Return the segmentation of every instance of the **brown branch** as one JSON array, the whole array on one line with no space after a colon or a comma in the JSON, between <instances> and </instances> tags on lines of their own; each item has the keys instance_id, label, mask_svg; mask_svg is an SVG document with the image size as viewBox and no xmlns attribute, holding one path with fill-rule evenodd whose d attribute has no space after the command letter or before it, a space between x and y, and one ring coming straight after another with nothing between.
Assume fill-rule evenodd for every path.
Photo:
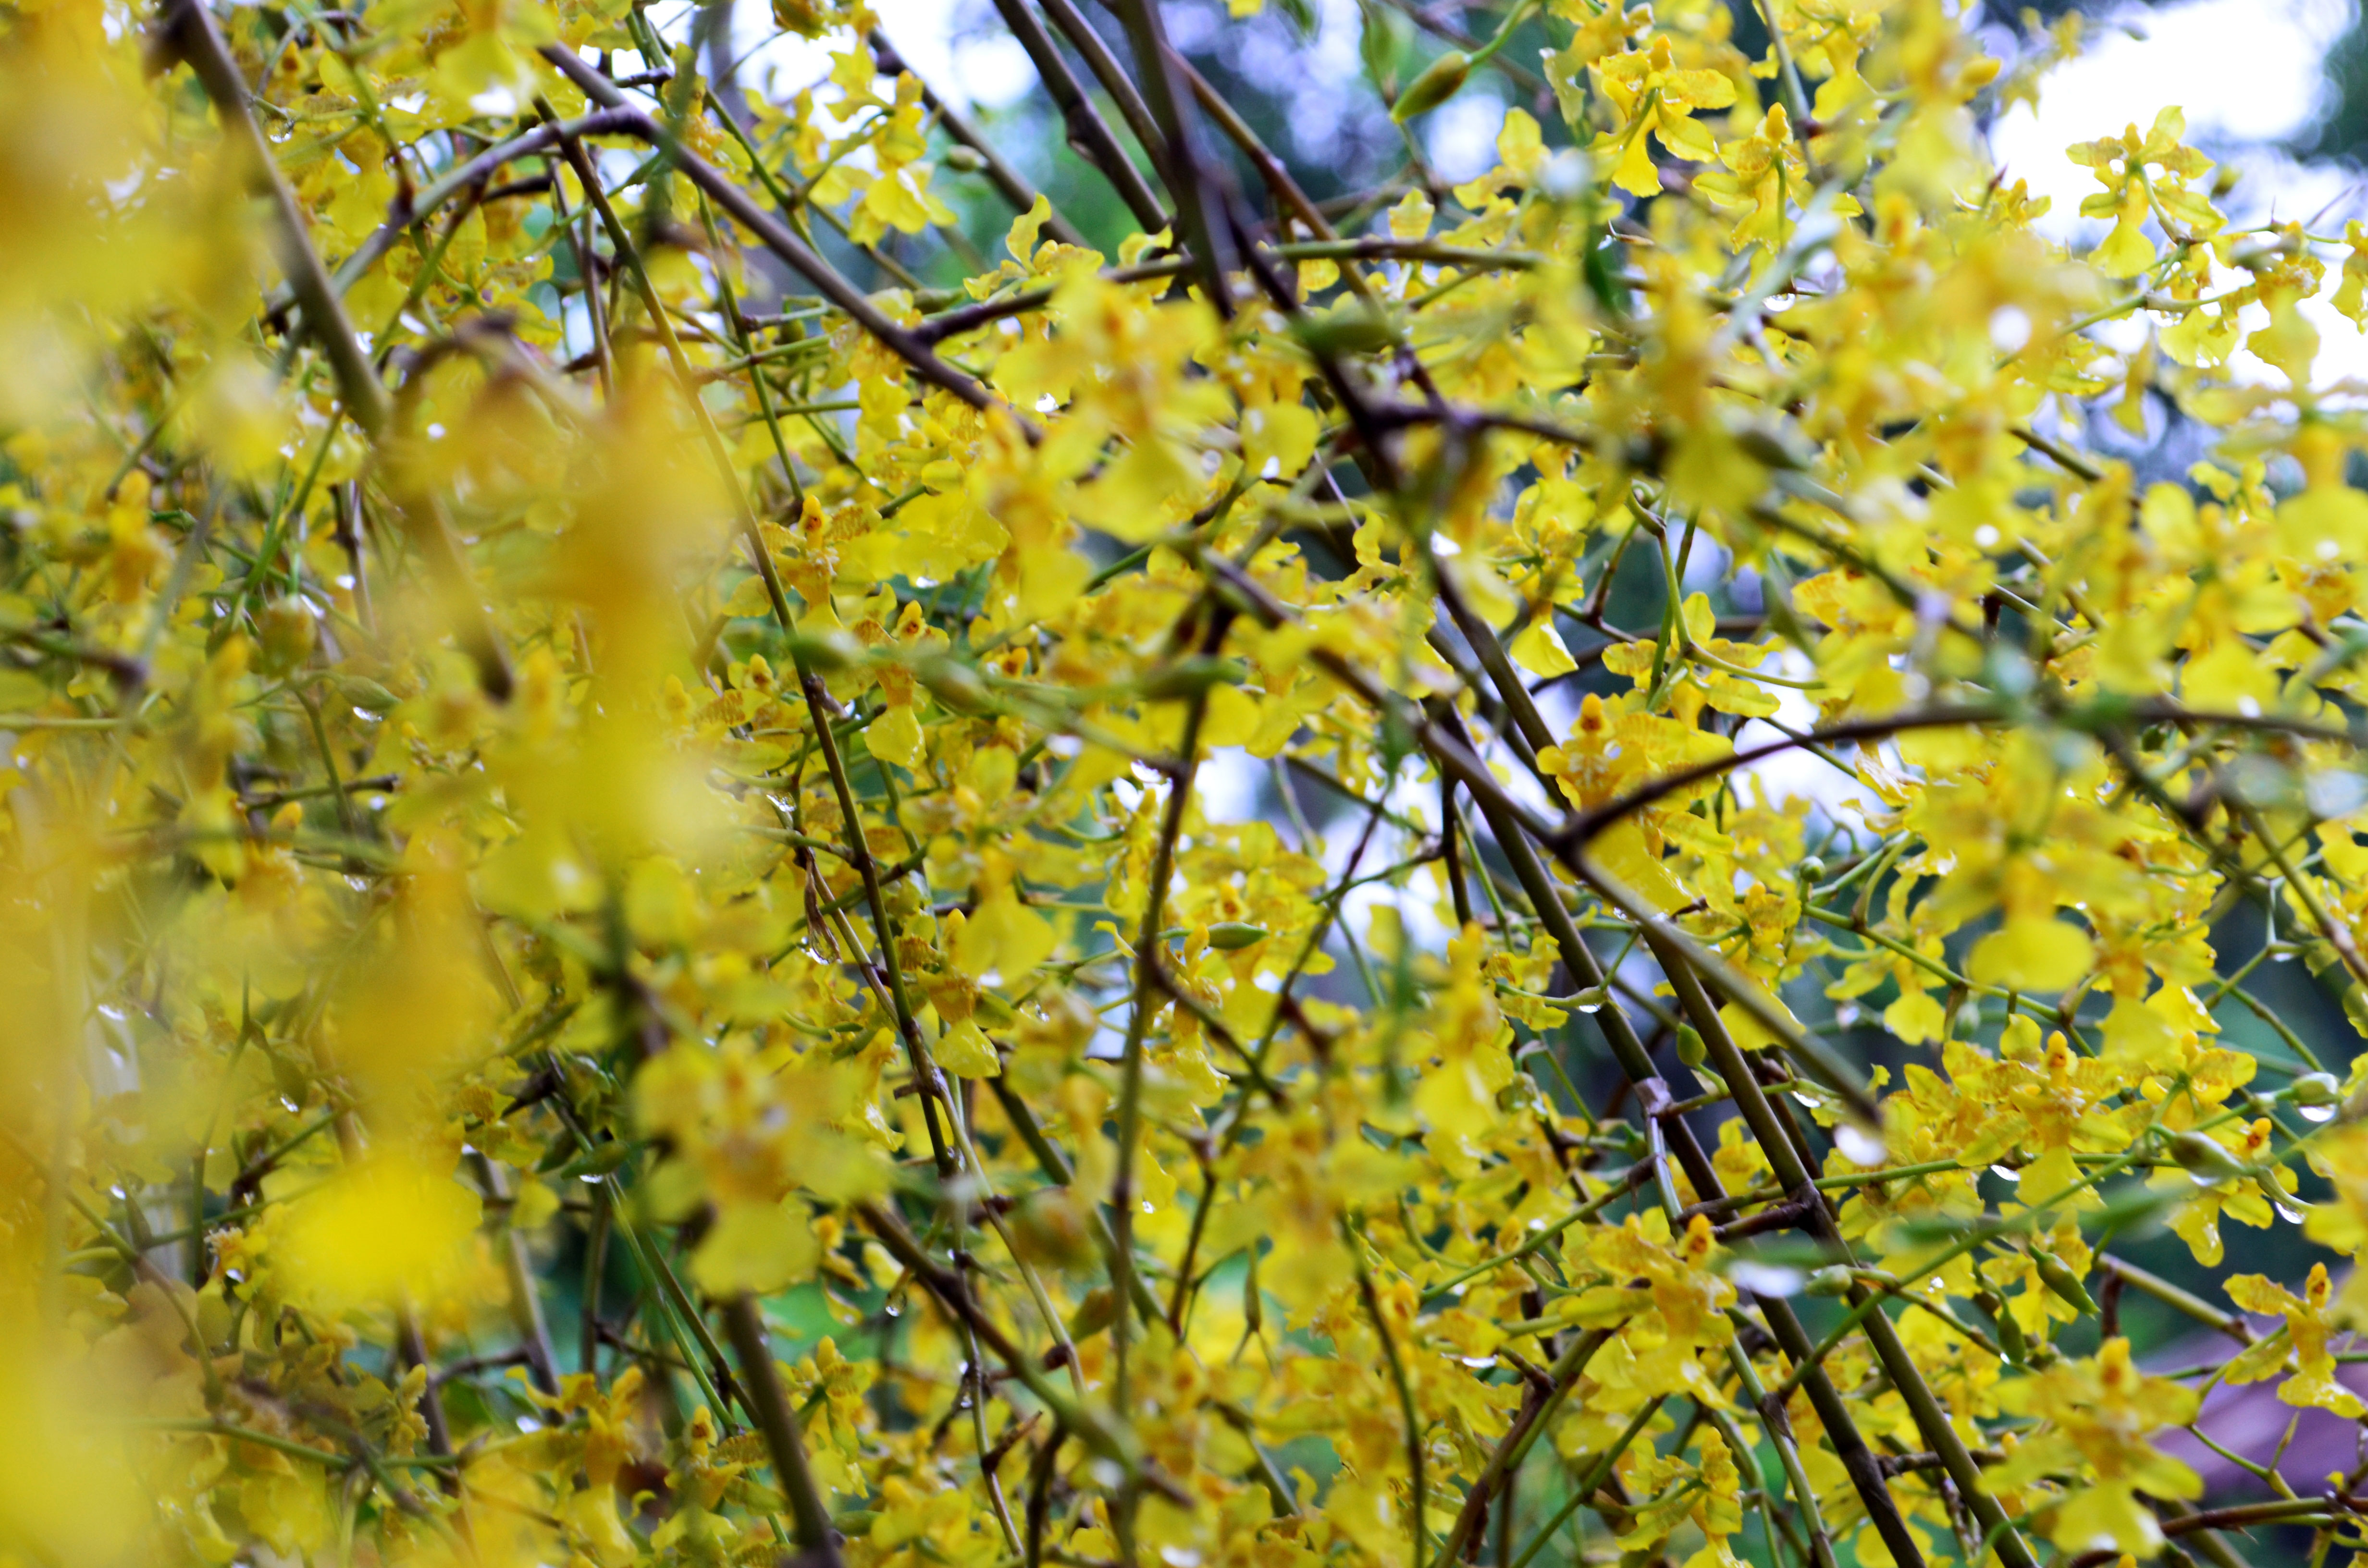
<instances>
[{"instance_id":1,"label":"brown branch","mask_svg":"<svg viewBox=\"0 0 2368 1568\"><path fill-rule=\"evenodd\" d=\"M1479 1475L1471 1483L1463 1505L1435 1558L1434 1568L1444 1568L1456 1562L1473 1534L1485 1521L1491 1497L1498 1485L1507 1481L1585 1371L1593 1356L1617 1331L1597 1328L1577 1337L1546 1372L1551 1385L1542 1393L1533 1390L1511 1426L1491 1452Z\"/></svg>"},{"instance_id":2,"label":"brown branch","mask_svg":"<svg viewBox=\"0 0 2368 1568\"><path fill-rule=\"evenodd\" d=\"M1233 305L1225 278L1234 259L1230 231L1223 221L1223 199L1201 159L1191 123L1181 104L1172 71L1172 53L1160 14L1153 0L1107 0L1124 26L1148 107L1164 142L1151 151L1175 204L1176 217L1186 247L1199 263L1207 297L1222 317L1231 317Z\"/></svg>"},{"instance_id":3,"label":"brown branch","mask_svg":"<svg viewBox=\"0 0 2368 1568\"><path fill-rule=\"evenodd\" d=\"M1582 989L1605 984L1607 976L1578 931L1536 851L1530 815L1456 734L1418 711L1407 722L1436 763L1460 778L1488 822L1525 892ZM1877 1531L1904 1568L1915 1568L1923 1560L1848 1408L1814 1357L1814 1345L1788 1302L1775 1297L1755 1297L1777 1342L1796 1365L1808 1367L1801 1381ZM1202 555L1203 562L1263 624L1276 626L1297 620L1295 613L1224 558ZM1649 1056L1621 1007L1608 1006L1595 1017L1620 1067L1633 1085L1656 1076ZM1690 1127L1679 1117L1667 1122L1670 1150L1701 1199L1723 1198L1724 1187ZM1320 648L1315 653L1319 665L1378 712L1390 712L1398 700L1367 672Z\"/></svg>"},{"instance_id":4,"label":"brown branch","mask_svg":"<svg viewBox=\"0 0 2368 1568\"><path fill-rule=\"evenodd\" d=\"M302 211L275 163L252 113L245 82L203 0L170 0L162 22L164 37L190 63L245 164L248 181L272 206L275 244L305 328L329 358L346 410L374 443L388 436L395 407L344 310L341 297L311 241ZM480 686L495 700L506 700L513 685L507 653L461 557L440 499L424 490L399 498L407 530L427 566L449 612L459 624L460 640L476 665Z\"/></svg>"},{"instance_id":5,"label":"brown branch","mask_svg":"<svg viewBox=\"0 0 2368 1568\"><path fill-rule=\"evenodd\" d=\"M1688 788L1759 761L1797 749L1885 738L1912 730L2001 722L2011 715L1998 704L1967 704L1882 719L1850 721L1735 752L1662 775L1607 802L1580 811L1550 836L1549 843L1558 853L1581 848L1617 822Z\"/></svg>"},{"instance_id":6,"label":"brown branch","mask_svg":"<svg viewBox=\"0 0 2368 1568\"><path fill-rule=\"evenodd\" d=\"M1675 990L1680 1006L1702 1038L1712 1067L1725 1083L1780 1186L1797 1194L1814 1193L1813 1175L1794 1143L1793 1131L1780 1119L1688 960L1650 930L1645 937ZM1861 1329L1901 1396L1925 1441L1942 1457L1947 1473L1991 1540L1992 1547L2006 1568L2037 1568L2029 1548L1982 1480L1975 1461L1900 1339L1889 1317L1877 1305L1865 1312ZM1820 1197L1808 1213L1810 1232L1847 1260L1850 1251L1830 1210ZM1866 1289L1854 1285L1850 1297L1854 1307L1866 1305Z\"/></svg>"},{"instance_id":7,"label":"brown branch","mask_svg":"<svg viewBox=\"0 0 2368 1568\"><path fill-rule=\"evenodd\" d=\"M741 1381L768 1447L775 1474L789 1500L794 1540L800 1551L800 1562L820 1568L837 1568L840 1559L838 1538L833 1528L771 1355L767 1327L755 1298L744 1292L730 1299L722 1311L740 1369Z\"/></svg>"},{"instance_id":8,"label":"brown branch","mask_svg":"<svg viewBox=\"0 0 2368 1568\"><path fill-rule=\"evenodd\" d=\"M1148 156L1155 155L1160 142L1160 134L1147 105L1115 53L1070 0L1043 0L1045 12L1085 61Z\"/></svg>"},{"instance_id":9,"label":"brown branch","mask_svg":"<svg viewBox=\"0 0 2368 1568\"><path fill-rule=\"evenodd\" d=\"M784 262L806 278L831 303L910 366L922 378L977 409L1012 411L978 381L947 364L909 330L894 322L782 222L711 165L689 151L657 121L630 104L611 82L562 44L545 45L539 52L594 100L620 113L617 128L663 148L683 175ZM1014 412L1011 416L1033 437L1034 425Z\"/></svg>"},{"instance_id":10,"label":"brown branch","mask_svg":"<svg viewBox=\"0 0 2368 1568\"><path fill-rule=\"evenodd\" d=\"M998 13L1028 55L1064 120L1070 146L1103 174L1147 233L1166 228L1169 222L1152 190L1084 89L1027 0L993 0Z\"/></svg>"}]
</instances>

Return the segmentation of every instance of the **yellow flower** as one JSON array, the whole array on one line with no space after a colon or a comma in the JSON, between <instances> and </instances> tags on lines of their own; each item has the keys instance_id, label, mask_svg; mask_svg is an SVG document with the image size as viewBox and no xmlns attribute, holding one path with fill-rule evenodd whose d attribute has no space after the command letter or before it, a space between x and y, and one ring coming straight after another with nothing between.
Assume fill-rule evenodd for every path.
<instances>
[{"instance_id":1,"label":"yellow flower","mask_svg":"<svg viewBox=\"0 0 2368 1568\"><path fill-rule=\"evenodd\" d=\"M1599 154L1617 154L1611 182L1633 194L1648 197L1659 194L1662 181L1649 156L1646 136L1656 137L1673 156L1693 163L1714 162L1719 154L1712 134L1691 116L1695 108L1725 108L1736 101L1734 81L1717 71L1679 68L1666 36L1645 47L1589 64L1594 85L1618 116L1620 126L1600 135L1592 146Z\"/></svg>"}]
</instances>

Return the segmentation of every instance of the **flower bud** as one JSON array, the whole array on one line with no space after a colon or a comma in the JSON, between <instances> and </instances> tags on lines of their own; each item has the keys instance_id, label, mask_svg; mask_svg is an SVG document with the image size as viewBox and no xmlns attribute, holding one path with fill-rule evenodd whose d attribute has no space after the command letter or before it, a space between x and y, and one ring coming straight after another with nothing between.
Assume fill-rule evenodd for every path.
<instances>
[{"instance_id":1,"label":"flower bud","mask_svg":"<svg viewBox=\"0 0 2368 1568\"><path fill-rule=\"evenodd\" d=\"M2340 1100L2341 1084L2333 1074L2323 1072L2314 1072L2296 1077L2290 1085L2288 1097L2295 1106L2309 1108L2331 1106Z\"/></svg>"},{"instance_id":2,"label":"flower bud","mask_svg":"<svg viewBox=\"0 0 2368 1568\"><path fill-rule=\"evenodd\" d=\"M1396 330L1387 316L1357 301L1346 301L1331 310L1301 320L1295 326L1296 334L1311 351L1320 356L1378 353L1392 349L1398 341Z\"/></svg>"},{"instance_id":3,"label":"flower bud","mask_svg":"<svg viewBox=\"0 0 2368 1568\"><path fill-rule=\"evenodd\" d=\"M381 684L364 676L347 675L335 677L334 686L339 696L354 708L375 716L382 716L399 706L402 699Z\"/></svg>"},{"instance_id":4,"label":"flower bud","mask_svg":"<svg viewBox=\"0 0 2368 1568\"><path fill-rule=\"evenodd\" d=\"M1756 424L1748 424L1734 432L1736 446L1762 465L1772 469L1796 471L1808 468L1807 454L1775 431Z\"/></svg>"},{"instance_id":5,"label":"flower bud","mask_svg":"<svg viewBox=\"0 0 2368 1568\"><path fill-rule=\"evenodd\" d=\"M2247 1169L2226 1147L2203 1133L2189 1131L2180 1132L2169 1140L2169 1152L2173 1161L2193 1176L2200 1185L2210 1185L2241 1177Z\"/></svg>"},{"instance_id":6,"label":"flower bud","mask_svg":"<svg viewBox=\"0 0 2368 1568\"><path fill-rule=\"evenodd\" d=\"M1227 951L1240 950L1265 939L1269 934L1265 926L1243 922L1224 921L1212 924L1207 929L1208 945L1212 949Z\"/></svg>"},{"instance_id":7,"label":"flower bud","mask_svg":"<svg viewBox=\"0 0 2368 1568\"><path fill-rule=\"evenodd\" d=\"M1854 1280L1853 1271L1847 1265L1834 1265L1819 1268L1808 1275L1803 1288L1806 1294L1823 1297L1839 1297L1847 1294Z\"/></svg>"},{"instance_id":8,"label":"flower bud","mask_svg":"<svg viewBox=\"0 0 2368 1568\"><path fill-rule=\"evenodd\" d=\"M1402 124L1443 104L1460 89L1470 73L1470 57L1460 50L1451 50L1438 57L1403 90L1390 111L1394 120Z\"/></svg>"},{"instance_id":9,"label":"flower bud","mask_svg":"<svg viewBox=\"0 0 2368 1568\"><path fill-rule=\"evenodd\" d=\"M1143 696L1154 699L1180 699L1203 694L1220 684L1238 684L1248 672L1239 661L1192 656L1162 666L1144 676L1137 685Z\"/></svg>"},{"instance_id":10,"label":"flower bud","mask_svg":"<svg viewBox=\"0 0 2368 1568\"><path fill-rule=\"evenodd\" d=\"M2055 1295L2084 1314L2099 1312L2098 1306L2079 1277L2066 1264L2050 1253L2033 1247L2032 1256L2041 1279Z\"/></svg>"},{"instance_id":11,"label":"flower bud","mask_svg":"<svg viewBox=\"0 0 2368 1568\"><path fill-rule=\"evenodd\" d=\"M1109 1326L1116 1318L1116 1297L1107 1286L1091 1291L1073 1314L1067 1325L1072 1340L1083 1340Z\"/></svg>"},{"instance_id":12,"label":"flower bud","mask_svg":"<svg viewBox=\"0 0 2368 1568\"><path fill-rule=\"evenodd\" d=\"M824 17L812 0L772 0L771 9L775 22L783 29L806 39L819 38L826 26Z\"/></svg>"},{"instance_id":13,"label":"flower bud","mask_svg":"<svg viewBox=\"0 0 2368 1568\"><path fill-rule=\"evenodd\" d=\"M2009 1361L2021 1365L2029 1359L2029 1348L2020 1324L1999 1297L1987 1290L1974 1295L1974 1303L1991 1318L1997 1329L2000 1347Z\"/></svg>"},{"instance_id":14,"label":"flower bud","mask_svg":"<svg viewBox=\"0 0 2368 1568\"><path fill-rule=\"evenodd\" d=\"M1680 1024L1676 1031L1676 1049L1679 1059L1690 1067L1700 1067L1706 1059L1706 1045L1702 1036L1691 1026Z\"/></svg>"},{"instance_id":15,"label":"flower bud","mask_svg":"<svg viewBox=\"0 0 2368 1568\"><path fill-rule=\"evenodd\" d=\"M975 174L984 171L988 165L983 154L969 146L958 144L948 149L945 155L945 163L951 167L960 172Z\"/></svg>"},{"instance_id":16,"label":"flower bud","mask_svg":"<svg viewBox=\"0 0 2368 1568\"><path fill-rule=\"evenodd\" d=\"M259 616L260 667L267 675L282 676L302 665L310 658L317 639L317 619L310 607L298 598L278 598L266 605Z\"/></svg>"},{"instance_id":17,"label":"flower bud","mask_svg":"<svg viewBox=\"0 0 2368 1568\"><path fill-rule=\"evenodd\" d=\"M1009 1226L1015 1249L1028 1261L1062 1267L1083 1267L1095 1256L1088 1218L1067 1188L1043 1188L1020 1199L1010 1210Z\"/></svg>"},{"instance_id":18,"label":"flower bud","mask_svg":"<svg viewBox=\"0 0 2368 1568\"><path fill-rule=\"evenodd\" d=\"M803 667L824 673L834 673L845 670L862 661L867 654L863 645L843 631L834 629L818 632L800 631L792 634L789 641L794 657Z\"/></svg>"},{"instance_id":19,"label":"flower bud","mask_svg":"<svg viewBox=\"0 0 2368 1568\"><path fill-rule=\"evenodd\" d=\"M950 659L933 660L916 673L934 697L950 710L973 718L993 711L993 696L984 680L972 668Z\"/></svg>"}]
</instances>

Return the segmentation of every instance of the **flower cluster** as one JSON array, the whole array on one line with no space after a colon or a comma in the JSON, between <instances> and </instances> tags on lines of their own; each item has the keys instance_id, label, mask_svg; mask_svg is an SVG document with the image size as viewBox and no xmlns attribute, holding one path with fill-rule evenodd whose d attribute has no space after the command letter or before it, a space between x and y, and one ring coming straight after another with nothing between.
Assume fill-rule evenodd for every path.
<instances>
[{"instance_id":1,"label":"flower cluster","mask_svg":"<svg viewBox=\"0 0 2368 1568\"><path fill-rule=\"evenodd\" d=\"M2217 1507L2169 1443L2223 1383L2345 1420L2368 1415L2338 1374L2368 1240L2368 772L2361 754L2368 523L2358 390L2319 370L2320 331L2367 325L2368 237L2238 223L2178 114L2075 149L2103 237L2068 248L1979 131L2028 92L1940 0L1765 0L1752 39L1713 0L1520 0L1476 40L1441 6L1368 15L1362 85L1405 127L1493 74L1509 94L1491 170L1452 185L1414 152L1377 187L1320 200L1169 38L1158 0L996 0L1061 119L1061 149L1005 150L905 66L860 0L774 0L815 78L792 95L743 85L727 7L561 0L0 5L0 1562L871 1568L1446 1568L1457 1562L2089 1563L2224 1546L2217 1532L2272 1522L2361 1548L2363 1471L2290 1484L2272 1453L2238 1456L2278 1497ZM2172 1314L2240 1344L2167 1364ZM2202 460L2115 457L2169 419Z\"/></svg>"}]
</instances>

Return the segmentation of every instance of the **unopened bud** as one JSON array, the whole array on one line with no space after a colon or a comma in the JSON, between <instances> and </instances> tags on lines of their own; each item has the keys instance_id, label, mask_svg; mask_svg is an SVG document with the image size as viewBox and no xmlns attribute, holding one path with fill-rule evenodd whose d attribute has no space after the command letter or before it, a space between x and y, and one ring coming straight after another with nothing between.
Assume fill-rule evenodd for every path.
<instances>
[{"instance_id":1,"label":"unopened bud","mask_svg":"<svg viewBox=\"0 0 2368 1568\"><path fill-rule=\"evenodd\" d=\"M798 631L789 639L794 659L802 668L834 673L849 668L865 657L864 646L843 631L834 629L818 632Z\"/></svg>"},{"instance_id":2,"label":"unopened bud","mask_svg":"<svg viewBox=\"0 0 2368 1568\"><path fill-rule=\"evenodd\" d=\"M2017 1364L2025 1364L2029 1358L2028 1345L2020 1324L2000 1298L1991 1291L1984 1290L1974 1295L1974 1302L1992 1319L1998 1330L2000 1347L2009 1360Z\"/></svg>"},{"instance_id":3,"label":"unopened bud","mask_svg":"<svg viewBox=\"0 0 2368 1568\"><path fill-rule=\"evenodd\" d=\"M298 598L281 598L271 601L259 614L260 666L267 675L282 676L303 665L312 655L317 638L317 619L310 607Z\"/></svg>"},{"instance_id":4,"label":"unopened bud","mask_svg":"<svg viewBox=\"0 0 2368 1568\"><path fill-rule=\"evenodd\" d=\"M2226 1147L2203 1133L2190 1131L2179 1133L2169 1141L2169 1151L2173 1161L2203 1186L2237 1178L2246 1174L2246 1167Z\"/></svg>"},{"instance_id":5,"label":"unopened bud","mask_svg":"<svg viewBox=\"0 0 2368 1568\"><path fill-rule=\"evenodd\" d=\"M2290 1086L2288 1098L2296 1106L2313 1108L2330 1106L2338 1103L2341 1094L2341 1084L2333 1074L2323 1072L2313 1072L2295 1078Z\"/></svg>"},{"instance_id":6,"label":"unopened bud","mask_svg":"<svg viewBox=\"0 0 2368 1568\"><path fill-rule=\"evenodd\" d=\"M1460 50L1452 50L1439 56L1403 90L1391 110L1393 119L1402 124L1443 104L1460 89L1470 73L1470 57Z\"/></svg>"},{"instance_id":7,"label":"unopened bud","mask_svg":"<svg viewBox=\"0 0 2368 1568\"><path fill-rule=\"evenodd\" d=\"M1085 1339L1109 1326L1116 1318L1116 1298L1110 1290L1106 1287L1091 1291L1072 1316L1067 1325L1072 1340Z\"/></svg>"},{"instance_id":8,"label":"unopened bud","mask_svg":"<svg viewBox=\"0 0 2368 1568\"><path fill-rule=\"evenodd\" d=\"M1297 335L1310 350L1320 356L1378 353L1393 348L1398 340L1395 327L1386 316L1357 301L1347 301L1330 311L1302 319L1296 325Z\"/></svg>"},{"instance_id":9,"label":"unopened bud","mask_svg":"<svg viewBox=\"0 0 2368 1568\"><path fill-rule=\"evenodd\" d=\"M1145 674L1137 685L1144 697L1155 699L1178 699L1201 695L1220 684L1238 684L1247 673L1245 665L1235 661L1194 656L1185 658Z\"/></svg>"},{"instance_id":10,"label":"unopened bud","mask_svg":"<svg viewBox=\"0 0 2368 1568\"><path fill-rule=\"evenodd\" d=\"M1736 444L1743 451L1764 466L1772 469L1797 471L1808 466L1805 454L1777 432L1757 425L1746 425L1735 432Z\"/></svg>"},{"instance_id":11,"label":"unopened bud","mask_svg":"<svg viewBox=\"0 0 2368 1568\"><path fill-rule=\"evenodd\" d=\"M993 710L992 695L985 681L972 668L949 659L933 660L916 672L932 695L951 710L969 716L978 716Z\"/></svg>"},{"instance_id":12,"label":"unopened bud","mask_svg":"<svg viewBox=\"0 0 2368 1568\"><path fill-rule=\"evenodd\" d=\"M2042 1280L2054 1294L2083 1313L2096 1313L2100 1309L2078 1275L2075 1274L2069 1267L2049 1253L2034 1248L2032 1254L2034 1263Z\"/></svg>"}]
</instances>

